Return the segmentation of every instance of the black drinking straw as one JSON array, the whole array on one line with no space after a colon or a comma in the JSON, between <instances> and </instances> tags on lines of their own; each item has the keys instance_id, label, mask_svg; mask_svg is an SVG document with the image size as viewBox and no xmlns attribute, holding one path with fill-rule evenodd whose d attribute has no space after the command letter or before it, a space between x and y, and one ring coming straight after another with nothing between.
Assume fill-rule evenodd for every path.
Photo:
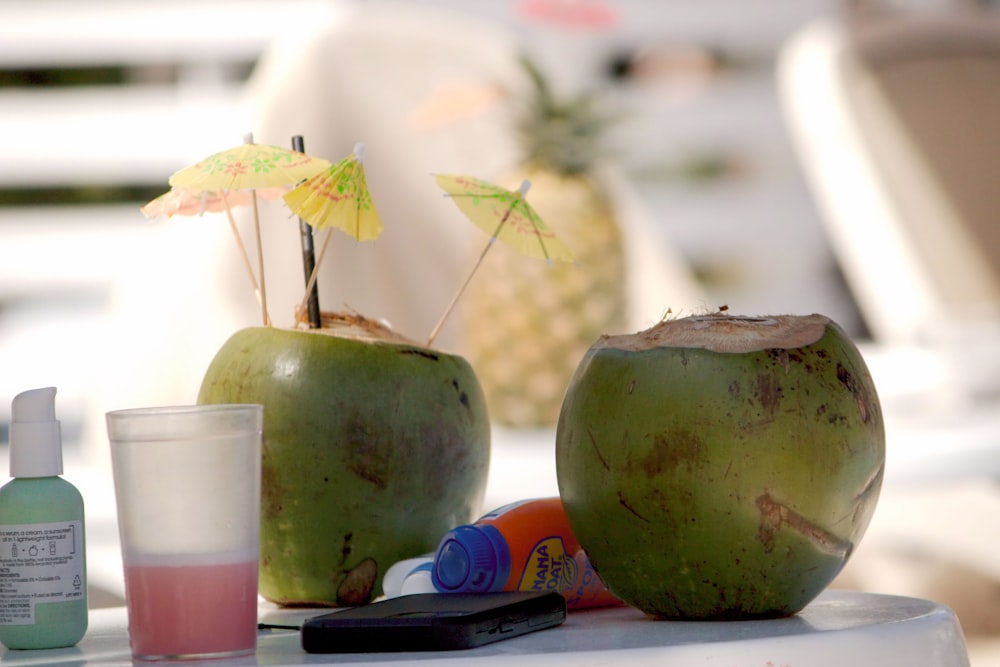
<instances>
[{"instance_id":1,"label":"black drinking straw","mask_svg":"<svg viewBox=\"0 0 1000 667\"><path fill-rule=\"evenodd\" d=\"M299 216L299 225L305 281L306 288L308 288L310 279L316 263L312 227ZM321 327L321 322L318 291L318 285L314 283L308 295L307 306L308 323L310 328L316 329ZM304 153L304 141L302 135L296 135L291 138L292 149L299 152Z\"/></svg>"}]
</instances>

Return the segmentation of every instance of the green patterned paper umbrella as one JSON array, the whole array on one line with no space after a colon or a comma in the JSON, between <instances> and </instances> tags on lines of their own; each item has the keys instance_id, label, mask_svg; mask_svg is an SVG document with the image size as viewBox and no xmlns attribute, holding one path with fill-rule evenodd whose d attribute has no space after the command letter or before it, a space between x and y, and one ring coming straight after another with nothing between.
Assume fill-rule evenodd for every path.
<instances>
[{"instance_id":1,"label":"green patterned paper umbrella","mask_svg":"<svg viewBox=\"0 0 1000 667\"><path fill-rule=\"evenodd\" d=\"M470 221L490 236L490 244L496 239L529 257L569 262L574 261L573 254L565 244L560 241L532 207L526 202L525 196L531 184L525 180L518 190L509 190L486 181L465 175L436 174L435 178L438 184Z\"/></svg>"},{"instance_id":2,"label":"green patterned paper umbrella","mask_svg":"<svg viewBox=\"0 0 1000 667\"><path fill-rule=\"evenodd\" d=\"M214 154L172 175L169 180L170 186L192 190L245 190L293 185L316 174L329 166L328 161L291 150L265 144L245 143L239 146Z\"/></svg>"},{"instance_id":3,"label":"green patterned paper umbrella","mask_svg":"<svg viewBox=\"0 0 1000 667\"><path fill-rule=\"evenodd\" d=\"M437 174L435 178L438 184L459 208L475 225L488 234L490 238L470 272L430 334L426 345L430 347L478 268L495 241L499 240L525 256L552 261L574 262L574 256L567 246L559 240L524 198L531 185L526 179L517 190L509 190L486 181L465 175Z\"/></svg>"},{"instance_id":4,"label":"green patterned paper umbrella","mask_svg":"<svg viewBox=\"0 0 1000 667\"><path fill-rule=\"evenodd\" d=\"M358 143L350 156L315 175L284 195L284 199L290 210L315 228L327 230L320 252L306 287L306 292L296 316L297 321L301 320L331 236L332 229L339 229L358 241L373 240L379 237L383 228L380 218L368 190L364 167L364 144Z\"/></svg>"}]
</instances>

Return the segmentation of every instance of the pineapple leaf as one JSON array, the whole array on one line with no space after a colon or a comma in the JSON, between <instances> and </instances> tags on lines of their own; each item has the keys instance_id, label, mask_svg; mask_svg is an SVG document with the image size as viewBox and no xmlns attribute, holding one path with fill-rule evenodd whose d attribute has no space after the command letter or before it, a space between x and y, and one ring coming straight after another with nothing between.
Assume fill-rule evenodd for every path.
<instances>
[{"instance_id":1,"label":"pineapple leaf","mask_svg":"<svg viewBox=\"0 0 1000 667\"><path fill-rule=\"evenodd\" d=\"M526 55L521 55L520 63L533 87L516 119L516 127L524 152L524 162L564 175L574 175L588 172L594 161L607 153L602 146L603 135L608 126L617 119L603 109L599 96L592 92L585 92L563 99L555 95L548 79L535 62Z\"/></svg>"}]
</instances>

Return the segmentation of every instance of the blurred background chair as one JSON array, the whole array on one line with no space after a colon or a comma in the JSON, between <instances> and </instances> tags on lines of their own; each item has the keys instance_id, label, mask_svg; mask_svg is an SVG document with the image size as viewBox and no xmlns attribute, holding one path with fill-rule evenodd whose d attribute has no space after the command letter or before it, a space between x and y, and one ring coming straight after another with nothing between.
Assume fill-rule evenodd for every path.
<instances>
[{"instance_id":1,"label":"blurred background chair","mask_svg":"<svg viewBox=\"0 0 1000 667\"><path fill-rule=\"evenodd\" d=\"M993 341L1000 340L1000 192L996 178L1000 165L1000 21L995 13L968 11L819 20L801 31L786 46L778 69L783 105L795 145L848 282L875 339L885 343L912 344L948 342L972 324L988 328Z\"/></svg>"}]
</instances>

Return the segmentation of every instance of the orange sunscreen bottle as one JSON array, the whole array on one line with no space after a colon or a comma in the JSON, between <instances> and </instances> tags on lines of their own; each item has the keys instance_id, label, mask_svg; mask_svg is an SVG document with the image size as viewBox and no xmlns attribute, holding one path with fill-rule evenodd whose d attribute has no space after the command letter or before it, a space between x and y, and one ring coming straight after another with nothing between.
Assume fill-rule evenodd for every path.
<instances>
[{"instance_id":1,"label":"orange sunscreen bottle","mask_svg":"<svg viewBox=\"0 0 1000 667\"><path fill-rule=\"evenodd\" d=\"M557 497L520 501L500 508L482 517L475 524L459 526L445 535L436 551L430 577L435 588L441 592L558 591L567 599L567 608L572 609L620 605L624 604L605 587L572 533L561 500Z\"/></svg>"}]
</instances>

